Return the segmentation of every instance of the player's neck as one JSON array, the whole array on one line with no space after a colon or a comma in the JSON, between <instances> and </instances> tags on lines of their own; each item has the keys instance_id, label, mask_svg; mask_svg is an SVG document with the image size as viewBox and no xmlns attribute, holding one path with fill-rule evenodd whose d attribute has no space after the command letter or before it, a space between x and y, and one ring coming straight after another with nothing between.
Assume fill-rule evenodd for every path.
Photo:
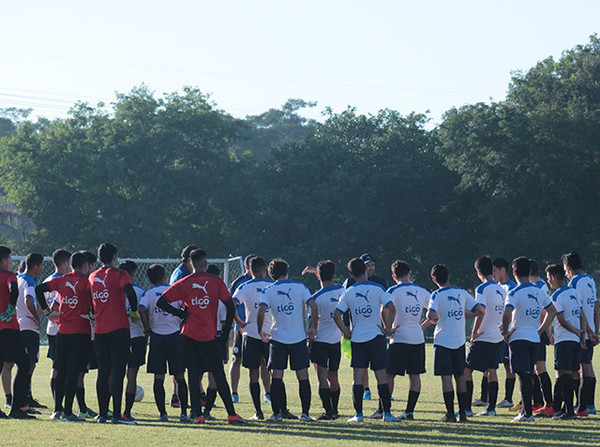
<instances>
[{"instance_id":1,"label":"player's neck","mask_svg":"<svg viewBox=\"0 0 600 447\"><path fill-rule=\"evenodd\" d=\"M400 284L411 283L410 279L407 275L407 277L399 278L396 279L397 284Z\"/></svg>"},{"instance_id":2,"label":"player's neck","mask_svg":"<svg viewBox=\"0 0 600 447\"><path fill-rule=\"evenodd\" d=\"M532 283L536 283L540 281L541 279L541 277L537 276L538 277L532 276L531 275L529 281Z\"/></svg>"},{"instance_id":3,"label":"player's neck","mask_svg":"<svg viewBox=\"0 0 600 447\"><path fill-rule=\"evenodd\" d=\"M522 284L529 283L529 277L520 277L516 276L515 279L517 283L517 284L521 285Z\"/></svg>"},{"instance_id":4,"label":"player's neck","mask_svg":"<svg viewBox=\"0 0 600 447\"><path fill-rule=\"evenodd\" d=\"M332 286L334 283L334 281L332 280L330 281L321 281L321 287L324 288Z\"/></svg>"},{"instance_id":5,"label":"player's neck","mask_svg":"<svg viewBox=\"0 0 600 447\"><path fill-rule=\"evenodd\" d=\"M486 275L488 276L481 275L480 280L484 283L491 281L493 281L493 276L491 275Z\"/></svg>"},{"instance_id":6,"label":"player's neck","mask_svg":"<svg viewBox=\"0 0 600 447\"><path fill-rule=\"evenodd\" d=\"M367 277L366 272L365 274L358 276L352 276L356 282L360 282L367 281L368 278Z\"/></svg>"},{"instance_id":7,"label":"player's neck","mask_svg":"<svg viewBox=\"0 0 600 447\"><path fill-rule=\"evenodd\" d=\"M437 285L439 289L450 287L450 283L448 282L444 282L446 283L440 284L436 283L436 285Z\"/></svg>"}]
</instances>

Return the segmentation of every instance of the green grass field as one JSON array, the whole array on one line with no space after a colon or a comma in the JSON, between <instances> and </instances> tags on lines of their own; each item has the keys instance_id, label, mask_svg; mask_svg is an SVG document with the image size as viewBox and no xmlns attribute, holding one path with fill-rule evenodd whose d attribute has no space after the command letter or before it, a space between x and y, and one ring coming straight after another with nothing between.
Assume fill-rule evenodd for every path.
<instances>
[{"instance_id":1,"label":"green grass field","mask_svg":"<svg viewBox=\"0 0 600 447\"><path fill-rule=\"evenodd\" d=\"M202 426L155 422L158 416L152 393L152 376L142 367L138 381L146 393L144 400L133 407L133 414L138 420L138 426L99 425L91 422L65 423L48 420L52 409L42 410L43 414L34 421L0 420L4 445L67 446L118 444L122 446L137 445L151 446L166 445L170 446L195 444L214 445L266 446L327 444L332 445L360 445L390 443L407 445L482 446L515 445L565 445L600 446L600 416L592 416L575 421L555 421L538 417L533 424L513 424L510 419L516 414L505 410L498 410L498 416L493 418L472 417L468 423L445 424L438 422L444 413L440 380L430 372L423 376L423 389L415 413L416 421L384 425L381 421L370 421L357 425L348 424L345 420L353 414L351 398L351 371L348 360L344 359L340 370L342 389L340 404L341 417L338 421L305 423L290 421L279 423L254 422L242 427L230 427L226 422L226 415L219 397L213 415L219 419ZM42 346L40 362L34 376L34 396L41 402L51 406L49 383L50 361L45 357L47 348ZM244 417L249 417L254 413L249 394L247 372L242 368L242 378L239 389L240 402L235 409ZM408 379L397 377L392 411L398 415L404 410ZM291 412L299 414L300 407L295 376L288 371L285 378ZM95 395L95 371L86 377L87 404L97 410ZM316 377L311 370L311 383L313 387L312 416L319 415L322 410L316 390ZM365 402L365 414L371 414L376 408L376 399ZM432 371L432 345L427 346L427 370ZM168 408L169 415L175 420L179 410ZM500 374L500 394L503 394L504 370ZM552 350L548 348L548 366L553 364ZM596 356L594 363L596 371L600 371L600 362ZM475 378L475 389L479 389L480 373ZM270 414L270 406L263 405L264 412ZM598 391L595 404L600 407ZM518 401L518 383L514 395ZM372 374L371 387L376 389Z\"/></svg>"}]
</instances>

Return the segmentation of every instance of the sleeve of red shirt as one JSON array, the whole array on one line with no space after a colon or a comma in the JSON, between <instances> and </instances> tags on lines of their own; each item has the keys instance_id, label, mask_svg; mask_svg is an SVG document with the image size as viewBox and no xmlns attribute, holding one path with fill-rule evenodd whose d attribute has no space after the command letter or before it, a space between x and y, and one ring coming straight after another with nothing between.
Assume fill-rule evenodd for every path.
<instances>
[{"instance_id":1,"label":"sleeve of red shirt","mask_svg":"<svg viewBox=\"0 0 600 447\"><path fill-rule=\"evenodd\" d=\"M44 283L48 286L49 291L57 291L58 289L58 281L60 277L56 277L58 278L54 278L51 280Z\"/></svg>"},{"instance_id":2,"label":"sleeve of red shirt","mask_svg":"<svg viewBox=\"0 0 600 447\"><path fill-rule=\"evenodd\" d=\"M179 291L181 282L179 281L172 285L166 290L161 294L167 301L167 302L171 303L175 301L180 301L184 295L178 292Z\"/></svg>"},{"instance_id":3,"label":"sleeve of red shirt","mask_svg":"<svg viewBox=\"0 0 600 447\"><path fill-rule=\"evenodd\" d=\"M129 284L131 284L131 280L130 276L128 272L124 270L121 270L120 283L120 285L121 289L122 289Z\"/></svg>"},{"instance_id":4,"label":"sleeve of red shirt","mask_svg":"<svg viewBox=\"0 0 600 447\"><path fill-rule=\"evenodd\" d=\"M224 303L230 300L231 298L231 294L229 290L223 281L221 281L219 285L220 288L219 293L219 299Z\"/></svg>"},{"instance_id":5,"label":"sleeve of red shirt","mask_svg":"<svg viewBox=\"0 0 600 447\"><path fill-rule=\"evenodd\" d=\"M10 289L10 284L14 282L18 282L18 280L16 274L12 273L6 277L6 284Z\"/></svg>"}]
</instances>

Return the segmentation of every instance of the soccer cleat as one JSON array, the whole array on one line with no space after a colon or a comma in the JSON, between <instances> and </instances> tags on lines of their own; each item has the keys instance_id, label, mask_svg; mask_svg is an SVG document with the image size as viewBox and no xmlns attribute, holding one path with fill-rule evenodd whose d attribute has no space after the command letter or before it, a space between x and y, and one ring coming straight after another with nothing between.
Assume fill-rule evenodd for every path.
<instances>
[{"instance_id":1,"label":"soccer cleat","mask_svg":"<svg viewBox=\"0 0 600 447\"><path fill-rule=\"evenodd\" d=\"M108 422L108 418L104 416L99 415L95 417L95 421L98 423L104 424Z\"/></svg>"},{"instance_id":2,"label":"soccer cleat","mask_svg":"<svg viewBox=\"0 0 600 447\"><path fill-rule=\"evenodd\" d=\"M8 417L12 419L36 419L35 416L29 414L21 409L14 409L9 413Z\"/></svg>"},{"instance_id":3,"label":"soccer cleat","mask_svg":"<svg viewBox=\"0 0 600 447\"><path fill-rule=\"evenodd\" d=\"M465 415L469 417L472 417L473 415L473 411L471 410L465 410ZM457 411L455 412L455 416L459 416L461 412Z\"/></svg>"},{"instance_id":4,"label":"soccer cleat","mask_svg":"<svg viewBox=\"0 0 600 447\"><path fill-rule=\"evenodd\" d=\"M283 420L281 413L276 413L278 414L273 413L267 420L267 422L282 422Z\"/></svg>"},{"instance_id":5,"label":"soccer cleat","mask_svg":"<svg viewBox=\"0 0 600 447\"><path fill-rule=\"evenodd\" d=\"M61 420L63 416L63 412L61 411L56 411L52 413L52 414L49 418L49 419L54 420Z\"/></svg>"},{"instance_id":6,"label":"soccer cleat","mask_svg":"<svg viewBox=\"0 0 600 447\"><path fill-rule=\"evenodd\" d=\"M263 400L263 403L271 403L271 398L270 393L266 393Z\"/></svg>"},{"instance_id":7,"label":"soccer cleat","mask_svg":"<svg viewBox=\"0 0 600 447\"><path fill-rule=\"evenodd\" d=\"M204 413L204 417L206 421L213 421L217 419L213 416L212 416L208 410L205 410Z\"/></svg>"},{"instance_id":8,"label":"soccer cleat","mask_svg":"<svg viewBox=\"0 0 600 447\"><path fill-rule=\"evenodd\" d=\"M527 416L524 414L520 414L518 415L512 419L512 422L534 422L534 417L533 415L529 416Z\"/></svg>"},{"instance_id":9,"label":"soccer cleat","mask_svg":"<svg viewBox=\"0 0 600 447\"><path fill-rule=\"evenodd\" d=\"M586 410L579 410L581 411L577 411L576 414L577 417L588 417L588 411Z\"/></svg>"},{"instance_id":10,"label":"soccer cleat","mask_svg":"<svg viewBox=\"0 0 600 447\"><path fill-rule=\"evenodd\" d=\"M333 420L333 416L326 413L322 413L316 420L321 421L326 421Z\"/></svg>"},{"instance_id":11,"label":"soccer cleat","mask_svg":"<svg viewBox=\"0 0 600 447\"><path fill-rule=\"evenodd\" d=\"M70 414L72 415L63 415L62 420L64 422L83 422L84 420L85 419L81 419L74 414Z\"/></svg>"},{"instance_id":12,"label":"soccer cleat","mask_svg":"<svg viewBox=\"0 0 600 447\"><path fill-rule=\"evenodd\" d=\"M464 413L459 413L458 417L458 421L461 422L468 422L468 419L466 414Z\"/></svg>"},{"instance_id":13,"label":"soccer cleat","mask_svg":"<svg viewBox=\"0 0 600 447\"><path fill-rule=\"evenodd\" d=\"M261 411L260 413L255 413L252 417L251 415L250 420L264 420L264 415Z\"/></svg>"},{"instance_id":14,"label":"soccer cleat","mask_svg":"<svg viewBox=\"0 0 600 447\"><path fill-rule=\"evenodd\" d=\"M522 405L521 403L517 403L512 407L508 410L514 412L521 411L522 407Z\"/></svg>"},{"instance_id":15,"label":"soccer cleat","mask_svg":"<svg viewBox=\"0 0 600 447\"><path fill-rule=\"evenodd\" d=\"M594 405L589 405L588 404L587 409L588 414L592 415L596 415L597 413L597 411Z\"/></svg>"},{"instance_id":16,"label":"soccer cleat","mask_svg":"<svg viewBox=\"0 0 600 447\"><path fill-rule=\"evenodd\" d=\"M442 419L441 418L441 422L447 422L451 423L452 422L457 422L455 414L450 413L446 413Z\"/></svg>"},{"instance_id":17,"label":"soccer cleat","mask_svg":"<svg viewBox=\"0 0 600 447\"><path fill-rule=\"evenodd\" d=\"M367 418L372 419L381 419L383 417L383 413L377 410L372 414L373 415L367 416Z\"/></svg>"},{"instance_id":18,"label":"soccer cleat","mask_svg":"<svg viewBox=\"0 0 600 447\"><path fill-rule=\"evenodd\" d=\"M245 424L248 422L239 415L237 413L236 415L230 416L228 416L228 422L230 425L241 424Z\"/></svg>"},{"instance_id":19,"label":"soccer cleat","mask_svg":"<svg viewBox=\"0 0 600 447\"><path fill-rule=\"evenodd\" d=\"M543 405L539 403L533 403L532 406L532 410L535 414L536 410L543 408Z\"/></svg>"},{"instance_id":20,"label":"soccer cleat","mask_svg":"<svg viewBox=\"0 0 600 447\"><path fill-rule=\"evenodd\" d=\"M239 403L239 395L236 393L232 393L232 401L234 404Z\"/></svg>"},{"instance_id":21,"label":"soccer cleat","mask_svg":"<svg viewBox=\"0 0 600 447\"><path fill-rule=\"evenodd\" d=\"M363 400L371 400L371 391L369 389L365 389L363 395Z\"/></svg>"},{"instance_id":22,"label":"soccer cleat","mask_svg":"<svg viewBox=\"0 0 600 447\"><path fill-rule=\"evenodd\" d=\"M341 416L337 413L333 413L331 416L333 420L336 420Z\"/></svg>"},{"instance_id":23,"label":"soccer cleat","mask_svg":"<svg viewBox=\"0 0 600 447\"><path fill-rule=\"evenodd\" d=\"M28 407L24 407L20 409L28 414L33 415L41 415L41 412L33 408Z\"/></svg>"},{"instance_id":24,"label":"soccer cleat","mask_svg":"<svg viewBox=\"0 0 600 447\"><path fill-rule=\"evenodd\" d=\"M203 424L205 423L205 419L204 416L201 415L197 417L193 420L193 423L198 424Z\"/></svg>"},{"instance_id":25,"label":"soccer cleat","mask_svg":"<svg viewBox=\"0 0 600 447\"><path fill-rule=\"evenodd\" d=\"M393 396L390 396L390 400L392 401L396 401L395 400Z\"/></svg>"},{"instance_id":26,"label":"soccer cleat","mask_svg":"<svg viewBox=\"0 0 600 447\"><path fill-rule=\"evenodd\" d=\"M109 410L107 413L107 417L110 418L114 417L113 416L113 412Z\"/></svg>"},{"instance_id":27,"label":"soccer cleat","mask_svg":"<svg viewBox=\"0 0 600 447\"><path fill-rule=\"evenodd\" d=\"M169 419L167 413L160 415L158 419L158 422L169 422Z\"/></svg>"},{"instance_id":28,"label":"soccer cleat","mask_svg":"<svg viewBox=\"0 0 600 447\"><path fill-rule=\"evenodd\" d=\"M298 419L298 416L295 415L290 412L289 409L286 409L280 413L283 419L293 420Z\"/></svg>"},{"instance_id":29,"label":"soccer cleat","mask_svg":"<svg viewBox=\"0 0 600 447\"><path fill-rule=\"evenodd\" d=\"M384 412L383 416L382 417L382 422L386 423L387 422L400 422L402 421L400 418L393 416L391 412Z\"/></svg>"},{"instance_id":30,"label":"soccer cleat","mask_svg":"<svg viewBox=\"0 0 600 447\"><path fill-rule=\"evenodd\" d=\"M97 413L89 408L88 407L86 412L83 412L79 411L77 416L83 419L92 419L99 415Z\"/></svg>"},{"instance_id":31,"label":"soccer cleat","mask_svg":"<svg viewBox=\"0 0 600 447\"><path fill-rule=\"evenodd\" d=\"M36 400L33 398L31 398L28 403L27 406L31 408L34 408L47 409L48 407L40 403Z\"/></svg>"},{"instance_id":32,"label":"soccer cleat","mask_svg":"<svg viewBox=\"0 0 600 447\"><path fill-rule=\"evenodd\" d=\"M497 408L509 408L513 407L513 402L505 399L496 405Z\"/></svg>"},{"instance_id":33,"label":"soccer cleat","mask_svg":"<svg viewBox=\"0 0 600 447\"><path fill-rule=\"evenodd\" d=\"M307 414L306 413L302 413L300 417L300 421L307 422L312 422L315 420Z\"/></svg>"},{"instance_id":34,"label":"soccer cleat","mask_svg":"<svg viewBox=\"0 0 600 447\"><path fill-rule=\"evenodd\" d=\"M175 394L173 394L172 397L170 404L171 407L174 408L181 408L181 405L178 396Z\"/></svg>"},{"instance_id":35,"label":"soccer cleat","mask_svg":"<svg viewBox=\"0 0 600 447\"><path fill-rule=\"evenodd\" d=\"M355 423L363 423L364 421L364 417L362 413L357 413L346 422Z\"/></svg>"},{"instance_id":36,"label":"soccer cleat","mask_svg":"<svg viewBox=\"0 0 600 447\"><path fill-rule=\"evenodd\" d=\"M400 419L403 420L414 420L414 415L412 412L408 412L404 411L400 416Z\"/></svg>"},{"instance_id":37,"label":"soccer cleat","mask_svg":"<svg viewBox=\"0 0 600 447\"><path fill-rule=\"evenodd\" d=\"M184 423L191 423L192 421L192 419L185 414L181 414L179 418L179 422Z\"/></svg>"},{"instance_id":38,"label":"soccer cleat","mask_svg":"<svg viewBox=\"0 0 600 447\"><path fill-rule=\"evenodd\" d=\"M490 410L486 409L479 413L477 413L477 416L496 416L496 412L495 409Z\"/></svg>"},{"instance_id":39,"label":"soccer cleat","mask_svg":"<svg viewBox=\"0 0 600 447\"><path fill-rule=\"evenodd\" d=\"M137 425L137 422L131 418L131 419L126 416L122 416L121 418L117 418L113 417L110 421L114 424Z\"/></svg>"},{"instance_id":40,"label":"soccer cleat","mask_svg":"<svg viewBox=\"0 0 600 447\"><path fill-rule=\"evenodd\" d=\"M574 413L570 414L569 413L565 413L561 411L552 417L553 420L575 420L577 417Z\"/></svg>"},{"instance_id":41,"label":"soccer cleat","mask_svg":"<svg viewBox=\"0 0 600 447\"><path fill-rule=\"evenodd\" d=\"M488 405L488 402L485 401L479 398L472 403L472 406L479 407L484 407Z\"/></svg>"},{"instance_id":42,"label":"soccer cleat","mask_svg":"<svg viewBox=\"0 0 600 447\"><path fill-rule=\"evenodd\" d=\"M132 414L125 414L121 417L124 418L130 421L135 421L135 418L130 415Z\"/></svg>"}]
</instances>

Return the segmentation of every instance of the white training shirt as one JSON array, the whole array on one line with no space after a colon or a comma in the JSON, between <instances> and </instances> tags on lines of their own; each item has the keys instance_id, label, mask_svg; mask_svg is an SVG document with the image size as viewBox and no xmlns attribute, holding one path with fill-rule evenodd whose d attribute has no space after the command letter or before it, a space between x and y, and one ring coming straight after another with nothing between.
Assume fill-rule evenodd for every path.
<instances>
[{"instance_id":1,"label":"white training shirt","mask_svg":"<svg viewBox=\"0 0 600 447\"><path fill-rule=\"evenodd\" d=\"M434 345L438 345L450 349L457 349L464 345L466 341L465 330L465 308L474 311L478 303L475 300L467 291L456 287L443 287L432 293L429 302L428 309L436 312L438 319L434 332Z\"/></svg>"},{"instance_id":2,"label":"white training shirt","mask_svg":"<svg viewBox=\"0 0 600 447\"><path fill-rule=\"evenodd\" d=\"M569 282L569 286L577 290L583 302L583 310L587 320L588 325L593 332L596 331L594 319L594 307L597 301L596 289L596 285L594 280L590 275L578 274ZM588 337L587 332L586 334L586 340Z\"/></svg>"},{"instance_id":3,"label":"white training shirt","mask_svg":"<svg viewBox=\"0 0 600 447\"><path fill-rule=\"evenodd\" d=\"M28 330L39 333L40 328L38 322L27 307L25 297L32 296L36 309L38 305L35 292L36 282L29 274L23 273L18 275L18 297L16 305L16 314L21 331Z\"/></svg>"},{"instance_id":4,"label":"white training shirt","mask_svg":"<svg viewBox=\"0 0 600 447\"><path fill-rule=\"evenodd\" d=\"M144 337L144 329L143 325L141 321L137 324L132 322L129 316L130 334L130 338ZM138 306L145 291L137 285L133 284L133 287L137 297ZM126 299L126 309L127 313L131 312L131 307L128 299Z\"/></svg>"},{"instance_id":5,"label":"white training shirt","mask_svg":"<svg viewBox=\"0 0 600 447\"><path fill-rule=\"evenodd\" d=\"M390 343L421 344L425 342L423 331L421 327L421 319L423 311L427 309L427 305L431 294L425 289L413 283L400 283L389 288L387 292L391 295L396 309L396 313L393 325L396 329L392 336Z\"/></svg>"},{"instance_id":6,"label":"white training shirt","mask_svg":"<svg viewBox=\"0 0 600 447\"><path fill-rule=\"evenodd\" d=\"M477 303L485 306L486 310L483 320L479 328L481 335L473 340L494 343L498 343L502 341L503 337L499 327L502 323L502 319L504 311L504 304L506 296L506 291L501 285L494 281L488 281L476 287L475 299Z\"/></svg>"},{"instance_id":7,"label":"white training shirt","mask_svg":"<svg viewBox=\"0 0 600 447\"><path fill-rule=\"evenodd\" d=\"M340 330L333 319L333 315L341 297L345 291L344 287L339 284L334 284L330 286L322 288L311 297L315 300L319 310L318 317L318 327L317 334L314 341L333 344L340 342L342 335Z\"/></svg>"},{"instance_id":8,"label":"white training shirt","mask_svg":"<svg viewBox=\"0 0 600 447\"><path fill-rule=\"evenodd\" d=\"M218 333L222 331L223 323L226 321L227 309L224 303L219 300L218 302L217 319L217 331Z\"/></svg>"},{"instance_id":9,"label":"white training shirt","mask_svg":"<svg viewBox=\"0 0 600 447\"><path fill-rule=\"evenodd\" d=\"M580 316L583 306L583 302L577 290L568 286L562 286L551 295L551 300L557 311L557 314L563 314L566 321L574 327L580 330ZM568 331L560 322L556 317L553 323L554 331L555 344L565 341L570 341L579 342L580 340L578 336L572 332Z\"/></svg>"},{"instance_id":10,"label":"white training shirt","mask_svg":"<svg viewBox=\"0 0 600 447\"><path fill-rule=\"evenodd\" d=\"M510 291L507 296L505 302L505 307L510 306L514 309L512 316L512 320L509 326L509 331L514 331L509 338L509 342L520 340L524 340L539 343L540 339L538 332L540 324L540 316L543 309L548 309L552 304L547 294L533 284L529 283L523 283Z\"/></svg>"},{"instance_id":11,"label":"white training shirt","mask_svg":"<svg viewBox=\"0 0 600 447\"><path fill-rule=\"evenodd\" d=\"M51 292L45 292L45 297L48 308L51 309L55 302L59 304L59 295L57 291L53 291ZM56 336L58 332L58 324L50 319L48 319L47 324L46 331L47 335L52 336ZM49 276L43 281L44 283L63 275L60 273L54 273Z\"/></svg>"},{"instance_id":12,"label":"white training shirt","mask_svg":"<svg viewBox=\"0 0 600 447\"><path fill-rule=\"evenodd\" d=\"M381 306L387 306L393 302L392 296L379 284L369 281L361 281L353 284L345 290L336 308L343 314L345 311L350 310L352 317L352 342L366 342L383 333L379 327L383 325L380 314Z\"/></svg>"},{"instance_id":13,"label":"white training shirt","mask_svg":"<svg viewBox=\"0 0 600 447\"><path fill-rule=\"evenodd\" d=\"M180 331L182 319L165 311L156 306L156 304L162 293L170 287L166 284L160 284L147 289L140 301L140 306L144 307L148 312L149 316L149 323L152 333L159 335L168 335L181 332ZM170 303L170 304L178 309L182 308L181 301Z\"/></svg>"},{"instance_id":14,"label":"white training shirt","mask_svg":"<svg viewBox=\"0 0 600 447\"><path fill-rule=\"evenodd\" d=\"M243 304L245 309L245 320L248 324L241 330L243 334L255 339L261 339L257 326L257 317L262 293L265 288L273 284L272 280L265 278L256 278L245 282L238 286L233 294L233 298L237 305ZM273 322L271 310L267 309L264 316L263 330L269 332Z\"/></svg>"},{"instance_id":15,"label":"white training shirt","mask_svg":"<svg viewBox=\"0 0 600 447\"><path fill-rule=\"evenodd\" d=\"M543 291L548 295L550 295L549 292L548 286L547 285L544 281L540 279L540 280L533 284L539 288Z\"/></svg>"},{"instance_id":16,"label":"white training shirt","mask_svg":"<svg viewBox=\"0 0 600 447\"><path fill-rule=\"evenodd\" d=\"M288 344L298 343L306 339L306 333L304 325L304 305L312 299L311 295L307 287L302 283L290 280L284 280L275 282L264 289L261 295L260 304L264 304L271 310L272 316L272 324L270 329L271 339L277 342ZM269 332L267 327L266 329L263 323L263 330Z\"/></svg>"}]
</instances>

